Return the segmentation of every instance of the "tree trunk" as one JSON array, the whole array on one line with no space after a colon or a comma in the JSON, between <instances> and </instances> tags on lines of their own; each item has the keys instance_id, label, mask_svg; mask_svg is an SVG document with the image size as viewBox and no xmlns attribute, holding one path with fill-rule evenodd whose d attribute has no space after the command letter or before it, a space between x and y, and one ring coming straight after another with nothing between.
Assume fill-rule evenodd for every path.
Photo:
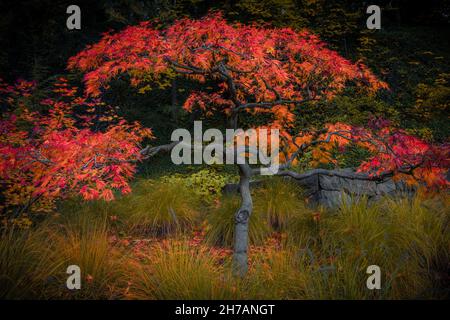
<instances>
[{"instance_id":1,"label":"tree trunk","mask_svg":"<svg viewBox=\"0 0 450 320\"><path fill-rule=\"evenodd\" d=\"M247 273L248 267L248 257L247 253L248 249L248 242L249 220L253 208L253 204L250 189L251 168L246 164L242 165L239 165L240 173L240 177L239 188L242 200L241 206L237 211L235 215L235 233L234 246L233 267L233 271L235 275L242 277Z\"/></svg>"}]
</instances>

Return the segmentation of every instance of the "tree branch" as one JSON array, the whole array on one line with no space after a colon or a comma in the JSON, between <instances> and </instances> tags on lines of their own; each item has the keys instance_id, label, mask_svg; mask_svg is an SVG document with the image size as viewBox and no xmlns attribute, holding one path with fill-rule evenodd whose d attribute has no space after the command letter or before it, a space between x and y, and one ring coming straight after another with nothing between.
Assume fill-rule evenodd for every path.
<instances>
[{"instance_id":1,"label":"tree branch","mask_svg":"<svg viewBox=\"0 0 450 320\"><path fill-rule=\"evenodd\" d=\"M152 147L148 145L143 149L140 152L141 155L144 156L144 159L148 159L148 158L152 157L161 152L169 152L181 141L175 141L173 142L168 144Z\"/></svg>"}]
</instances>

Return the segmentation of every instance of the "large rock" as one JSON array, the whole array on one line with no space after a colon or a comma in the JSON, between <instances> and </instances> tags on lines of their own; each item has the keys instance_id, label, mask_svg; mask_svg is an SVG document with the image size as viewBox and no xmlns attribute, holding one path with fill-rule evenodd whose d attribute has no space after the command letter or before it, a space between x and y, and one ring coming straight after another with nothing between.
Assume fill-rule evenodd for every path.
<instances>
[{"instance_id":1,"label":"large rock","mask_svg":"<svg viewBox=\"0 0 450 320\"><path fill-rule=\"evenodd\" d=\"M341 170L313 170L314 175L307 175L310 181L317 179L319 185L307 184L295 177L289 177L295 181L298 181L300 185L308 190L307 195L309 195L310 203L322 205L326 207L338 207L344 203L350 203L353 201L359 201L362 197L366 197L370 201L375 201L384 196L410 196L415 193L415 189L408 186L402 181L395 181L387 177L381 180L374 180L364 174L360 174L347 169Z\"/></svg>"},{"instance_id":2,"label":"large rock","mask_svg":"<svg viewBox=\"0 0 450 320\"><path fill-rule=\"evenodd\" d=\"M348 194L346 192L330 190L321 190L320 195L321 196L314 200L317 204L317 202L326 207L332 208L333 207L340 207L341 205L345 203L349 203L352 201L352 197Z\"/></svg>"},{"instance_id":3,"label":"large rock","mask_svg":"<svg viewBox=\"0 0 450 320\"><path fill-rule=\"evenodd\" d=\"M296 179L296 182L305 190L305 194L306 196L310 196L320 191L319 176L317 175L310 175L312 176L307 176L301 179ZM285 178L289 179L291 178L287 177Z\"/></svg>"},{"instance_id":4,"label":"large rock","mask_svg":"<svg viewBox=\"0 0 450 320\"><path fill-rule=\"evenodd\" d=\"M362 197L366 197L370 201L375 201L384 196L412 196L415 192L415 188L412 188L402 181L395 181L388 177L381 180L376 180L371 178L365 174L355 172L350 169L334 170L316 169L303 174L296 174L284 177L287 179L291 179L300 185L305 191L305 196L309 199L309 203L322 205L326 207L338 207L344 203L350 203L353 201L359 201ZM236 184L225 185L224 192L227 193L239 192ZM263 182L259 181L255 181L251 183L251 187L257 187Z\"/></svg>"}]
</instances>

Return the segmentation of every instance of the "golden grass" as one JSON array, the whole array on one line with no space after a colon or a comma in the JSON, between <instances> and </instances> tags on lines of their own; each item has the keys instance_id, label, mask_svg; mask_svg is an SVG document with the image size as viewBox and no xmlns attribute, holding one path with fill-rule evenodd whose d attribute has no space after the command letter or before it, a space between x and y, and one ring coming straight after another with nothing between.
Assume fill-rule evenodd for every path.
<instances>
[{"instance_id":1,"label":"golden grass","mask_svg":"<svg viewBox=\"0 0 450 320\"><path fill-rule=\"evenodd\" d=\"M13 230L0 235L0 297L14 299L32 298L93 299L413 299L417 298L438 299L449 298L447 273L449 265L450 241L448 195L428 199L418 196L412 199L385 199L376 203L369 203L363 199L357 203L345 205L338 211L308 209L300 200L290 200L296 204L283 204L282 210L270 199L259 198L264 191L255 197L260 204L250 223L250 267L246 277L238 279L231 276L231 256L214 245L219 245L232 249L233 215L239 204L239 197L224 197L216 208L209 211L207 217L209 225L206 241L194 241L188 233L179 233L175 227L166 228L173 220L157 219L158 213L173 205L180 213L187 203L171 205L167 198L162 205L151 207L152 199L145 199L144 193L131 196L121 204L98 202L86 204L68 203L60 208L60 217L52 218L27 231ZM125 227L130 223L144 223L152 230L149 241L140 246L135 245L132 238L110 217L135 201L148 204L138 208L130 207L130 212L119 217ZM71 264L80 266L82 274L82 289L74 291L66 289L66 267ZM382 290L368 290L366 285L368 265L379 265L382 276ZM200 222L191 211L190 205L186 212L186 222L199 226ZM147 212L151 218L134 219L132 213L137 211ZM166 231L164 239L154 237L162 228ZM272 227L279 232L270 233L269 221L275 222ZM154 190L141 186L142 190L151 190L149 197L155 195Z\"/></svg>"}]
</instances>

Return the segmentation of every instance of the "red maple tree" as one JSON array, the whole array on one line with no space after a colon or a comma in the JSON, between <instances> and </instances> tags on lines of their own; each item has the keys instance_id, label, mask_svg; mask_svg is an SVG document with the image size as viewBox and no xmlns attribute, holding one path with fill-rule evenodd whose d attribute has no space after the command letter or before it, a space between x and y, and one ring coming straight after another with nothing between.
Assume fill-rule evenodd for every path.
<instances>
[{"instance_id":1,"label":"red maple tree","mask_svg":"<svg viewBox=\"0 0 450 320\"><path fill-rule=\"evenodd\" d=\"M64 78L60 78L53 88L54 97L42 100L39 104L48 111L42 113L29 111L25 99L32 95L34 83L21 81L12 86L1 83L2 102L9 107L0 120L0 176L4 188L8 191L4 194L8 210L14 209L12 214L16 216L34 206L38 211L47 209L55 199L79 193L86 199L100 199L110 200L114 198L113 190L117 189L124 193L131 192L128 182L135 172L136 162L141 159L140 142L146 137L152 136L150 130L143 128L137 123L130 124L114 115L109 108L99 101L77 96L77 88L70 86ZM102 123L102 130L94 130ZM96 108L101 108L101 114L97 113ZM83 111L77 114L77 108Z\"/></svg>"},{"instance_id":2,"label":"red maple tree","mask_svg":"<svg viewBox=\"0 0 450 320\"><path fill-rule=\"evenodd\" d=\"M183 105L188 112L198 108L210 114L224 113L227 117L227 127L236 129L242 117L264 113L270 115L265 127L277 128L281 130L283 159L279 175L289 175L292 164L306 152L312 150L316 159L326 158L331 145L345 146L350 140L370 149L376 154L359 168L375 178L384 175L412 175L431 184L447 185L442 176L444 168L448 168L448 147L431 145L400 130L374 122L371 128L356 128L343 124L330 124L322 128L308 128L300 131L294 127L295 109L305 108L316 101L331 99L350 84L357 90L364 90L368 95L387 88L387 84L379 80L361 62L353 63L328 48L318 38L307 31L296 31L290 28L272 28L228 23L218 14L211 14L199 20L183 19L166 28L147 22L128 27L121 32L105 34L99 42L88 47L69 60L69 69L83 71L87 94L92 100L100 97L115 77L126 75L133 87L145 87L180 76L200 83L213 82L215 87L191 93ZM116 124L101 132L94 132L89 129L76 127L72 121L61 115L61 110L73 104L85 104L88 98L77 98L67 105L52 100L52 111L44 121L37 121L39 139L29 139L30 133L19 130L15 119L8 119L2 126L2 132L12 138L3 136L1 148L4 153L0 166L0 174L20 183L32 182L37 194L56 194L65 188L78 188L85 198L112 198L111 188L118 188L125 192L129 191L126 181L132 176L135 166L133 161L150 156L162 150L170 150L174 144L139 150L139 142L150 133L136 124ZM242 203L235 215L235 265L240 275L247 271L248 223L253 207L250 191L250 179L261 171L245 163L239 165ZM14 141L31 141L17 148ZM23 173L10 174L25 167ZM32 122L36 121L36 116L30 115ZM71 113L64 109L63 114Z\"/></svg>"}]
</instances>

